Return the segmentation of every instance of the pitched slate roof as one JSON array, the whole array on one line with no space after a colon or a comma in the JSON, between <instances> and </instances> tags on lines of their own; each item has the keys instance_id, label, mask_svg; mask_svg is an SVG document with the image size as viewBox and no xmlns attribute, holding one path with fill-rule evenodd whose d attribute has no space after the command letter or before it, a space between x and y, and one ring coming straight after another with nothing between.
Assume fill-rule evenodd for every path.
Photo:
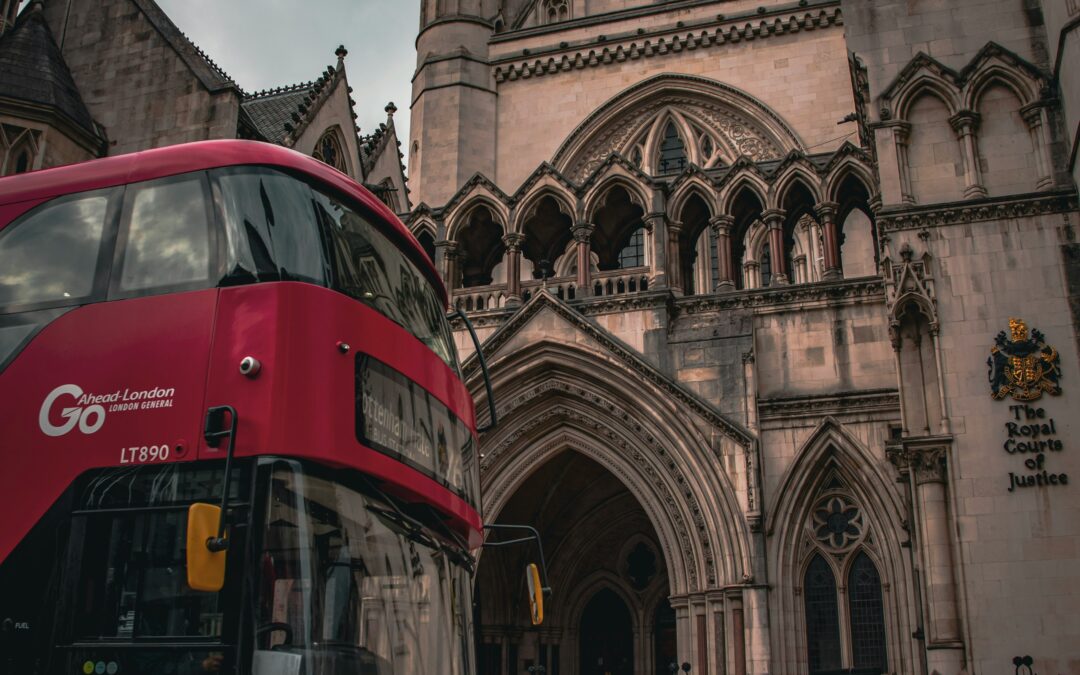
<instances>
[{"instance_id":1,"label":"pitched slate roof","mask_svg":"<svg viewBox=\"0 0 1080 675\"><path fill-rule=\"evenodd\" d=\"M37 6L32 6L20 16L14 28L0 38L0 97L12 99L50 107L93 136L98 136L97 129L66 65L59 48Z\"/></svg>"},{"instance_id":2,"label":"pitched slate roof","mask_svg":"<svg viewBox=\"0 0 1080 675\"><path fill-rule=\"evenodd\" d=\"M263 91L247 96L241 103L242 109L249 117L257 132L269 141L279 143L291 132L284 126L288 124L293 128L298 127L302 118L301 105L307 107L315 96L314 81L290 86Z\"/></svg>"}]
</instances>

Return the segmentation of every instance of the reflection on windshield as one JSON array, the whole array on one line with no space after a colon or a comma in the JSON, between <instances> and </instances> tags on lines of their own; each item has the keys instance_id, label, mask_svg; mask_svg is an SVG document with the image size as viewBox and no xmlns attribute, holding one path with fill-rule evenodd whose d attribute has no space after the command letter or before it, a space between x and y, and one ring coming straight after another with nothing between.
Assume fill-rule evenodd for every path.
<instances>
[{"instance_id":1,"label":"reflection on windshield","mask_svg":"<svg viewBox=\"0 0 1080 675\"><path fill-rule=\"evenodd\" d=\"M470 579L465 569L452 563L453 552L433 535L409 526L410 521L391 504L347 486L304 473L297 462L281 461L273 473L261 561L254 675L287 672L309 675L363 674L388 675L415 673L455 675L471 671L469 659Z\"/></svg>"}]
</instances>

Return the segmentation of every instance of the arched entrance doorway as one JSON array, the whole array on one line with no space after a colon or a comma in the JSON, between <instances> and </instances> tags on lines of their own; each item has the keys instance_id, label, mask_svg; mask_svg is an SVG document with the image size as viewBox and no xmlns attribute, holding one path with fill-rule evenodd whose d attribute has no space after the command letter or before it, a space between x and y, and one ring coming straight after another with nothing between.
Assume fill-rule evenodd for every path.
<instances>
[{"instance_id":1,"label":"arched entrance doorway","mask_svg":"<svg viewBox=\"0 0 1080 675\"><path fill-rule=\"evenodd\" d=\"M604 588L594 594L586 606L581 618L579 633L580 655L580 674L585 675L633 675L633 630L630 611L620 597L612 589Z\"/></svg>"},{"instance_id":2,"label":"arched entrance doorway","mask_svg":"<svg viewBox=\"0 0 1080 675\"><path fill-rule=\"evenodd\" d=\"M497 523L530 523L541 532L553 593L546 602L544 626L537 628L530 626L522 577L526 563L537 558L535 548L525 546L485 549L477 572L478 632L481 675L507 675L528 672L529 667L543 666L547 675L640 675L655 673L652 620L656 607L670 595L667 571L656 532L644 509L619 478L595 461L578 452L568 449L553 456L521 483L496 518Z\"/></svg>"}]
</instances>

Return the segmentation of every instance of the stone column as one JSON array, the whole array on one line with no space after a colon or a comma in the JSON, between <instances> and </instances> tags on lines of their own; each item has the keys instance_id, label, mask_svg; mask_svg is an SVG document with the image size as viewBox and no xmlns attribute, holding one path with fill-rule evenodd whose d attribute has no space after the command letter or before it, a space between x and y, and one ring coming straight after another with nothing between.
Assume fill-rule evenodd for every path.
<instances>
[{"instance_id":1,"label":"stone column","mask_svg":"<svg viewBox=\"0 0 1080 675\"><path fill-rule=\"evenodd\" d=\"M650 279L650 289L666 288L668 284L667 277L667 242L665 225L667 218L664 212L653 212L643 216L642 220L650 237L652 279Z\"/></svg>"},{"instance_id":2,"label":"stone column","mask_svg":"<svg viewBox=\"0 0 1080 675\"><path fill-rule=\"evenodd\" d=\"M770 209L762 212L762 218L768 229L772 271L770 286L787 285L790 281L783 245L783 224L785 212L779 209Z\"/></svg>"},{"instance_id":3,"label":"stone column","mask_svg":"<svg viewBox=\"0 0 1080 675\"><path fill-rule=\"evenodd\" d=\"M884 204L913 204L914 200L910 182L907 154L907 142L911 126L906 122L899 120L889 120L883 118L882 122L876 123L873 127L879 158L881 190Z\"/></svg>"},{"instance_id":4,"label":"stone column","mask_svg":"<svg viewBox=\"0 0 1080 675\"><path fill-rule=\"evenodd\" d=\"M523 234L512 232L503 236L503 241L506 248L507 262L506 266L507 282L507 306L518 306L522 303L521 292L520 270L521 246L525 238Z\"/></svg>"},{"instance_id":5,"label":"stone column","mask_svg":"<svg viewBox=\"0 0 1080 675\"><path fill-rule=\"evenodd\" d=\"M577 291L575 297L588 297L592 294L590 242L595 226L589 223L579 223L572 228L573 237L577 243Z\"/></svg>"},{"instance_id":6,"label":"stone column","mask_svg":"<svg viewBox=\"0 0 1080 675\"><path fill-rule=\"evenodd\" d=\"M1048 127L1047 108L1041 100L1021 108L1020 112L1028 127L1036 159L1036 166L1038 178L1037 189L1047 189L1053 186L1053 178L1052 163L1049 158L1046 131Z\"/></svg>"},{"instance_id":7,"label":"stone column","mask_svg":"<svg viewBox=\"0 0 1080 675\"><path fill-rule=\"evenodd\" d=\"M948 439L938 438L917 442L907 442L887 450L889 458L908 478L913 497L915 525L924 594L926 628L925 643L931 672L960 673L963 656L962 629L953 558L952 527L948 506L947 477Z\"/></svg>"},{"instance_id":8,"label":"stone column","mask_svg":"<svg viewBox=\"0 0 1080 675\"><path fill-rule=\"evenodd\" d=\"M834 202L823 202L814 206L814 208L824 227L824 268L821 279L828 280L838 279L842 277L841 261L839 245L839 233L835 218L839 205Z\"/></svg>"},{"instance_id":9,"label":"stone column","mask_svg":"<svg viewBox=\"0 0 1080 675\"><path fill-rule=\"evenodd\" d=\"M732 270L733 264L731 250L730 232L734 221L733 215L719 215L711 218L709 222L716 244L718 259L718 277L714 291L719 292L734 290L735 286Z\"/></svg>"},{"instance_id":10,"label":"stone column","mask_svg":"<svg viewBox=\"0 0 1080 675\"><path fill-rule=\"evenodd\" d=\"M683 287L682 262L680 246L680 236L682 229L682 222L668 219L666 223L667 227L668 267L669 286L680 295Z\"/></svg>"},{"instance_id":11,"label":"stone column","mask_svg":"<svg viewBox=\"0 0 1080 675\"><path fill-rule=\"evenodd\" d=\"M439 241L435 242L436 252L436 257L435 262L437 270L441 276L448 292L452 291L455 287L455 283L454 275L456 258L459 250L459 246L457 242L443 239Z\"/></svg>"},{"instance_id":12,"label":"stone column","mask_svg":"<svg viewBox=\"0 0 1080 675\"><path fill-rule=\"evenodd\" d=\"M975 133L979 125L980 117L976 112L964 110L959 112L948 120L957 134L960 143L964 166L964 199L974 199L988 196L982 182Z\"/></svg>"}]
</instances>

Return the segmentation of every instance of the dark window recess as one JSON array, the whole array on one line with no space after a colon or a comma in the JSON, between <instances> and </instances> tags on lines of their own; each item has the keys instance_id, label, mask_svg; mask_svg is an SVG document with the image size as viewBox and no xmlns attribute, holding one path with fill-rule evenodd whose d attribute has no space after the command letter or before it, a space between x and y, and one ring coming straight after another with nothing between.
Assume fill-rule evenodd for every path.
<instances>
[{"instance_id":1,"label":"dark window recess","mask_svg":"<svg viewBox=\"0 0 1080 675\"><path fill-rule=\"evenodd\" d=\"M191 174L178 178L171 178L129 186L123 227L124 255L120 270L119 289L122 293L196 285L206 285L210 277L211 247L211 221L205 177L201 174Z\"/></svg>"},{"instance_id":2,"label":"dark window recess","mask_svg":"<svg viewBox=\"0 0 1080 675\"><path fill-rule=\"evenodd\" d=\"M865 552L860 552L849 571L848 590L852 637L853 666L857 669L870 669L875 673L881 673L887 669L886 649L886 640L881 582L875 566Z\"/></svg>"},{"instance_id":3,"label":"dark window recess","mask_svg":"<svg viewBox=\"0 0 1080 675\"><path fill-rule=\"evenodd\" d=\"M665 129L663 138L660 147L660 153L658 167L660 174L675 173L681 171L686 167L687 159L684 142L678 133L674 124L669 122Z\"/></svg>"},{"instance_id":4,"label":"dark window recess","mask_svg":"<svg viewBox=\"0 0 1080 675\"><path fill-rule=\"evenodd\" d=\"M481 643L479 650L478 658L479 664L479 671L480 675L502 675L502 652L501 645L496 643Z\"/></svg>"},{"instance_id":5,"label":"dark window recess","mask_svg":"<svg viewBox=\"0 0 1080 675\"><path fill-rule=\"evenodd\" d=\"M825 559L816 554L806 571L804 589L809 671L813 674L841 668L840 632L836 582L832 571Z\"/></svg>"},{"instance_id":6,"label":"dark window recess","mask_svg":"<svg viewBox=\"0 0 1080 675\"><path fill-rule=\"evenodd\" d=\"M43 304L74 305L86 300L93 292L99 252L103 237L110 198L115 191L96 191L52 201L37 208L0 231L0 307L20 312L21 306Z\"/></svg>"},{"instance_id":7,"label":"dark window recess","mask_svg":"<svg viewBox=\"0 0 1080 675\"><path fill-rule=\"evenodd\" d=\"M640 541L630 552L627 557L626 564L627 574L633 587L639 591L645 589L656 575L657 569L657 562L656 555L649 546Z\"/></svg>"}]
</instances>

